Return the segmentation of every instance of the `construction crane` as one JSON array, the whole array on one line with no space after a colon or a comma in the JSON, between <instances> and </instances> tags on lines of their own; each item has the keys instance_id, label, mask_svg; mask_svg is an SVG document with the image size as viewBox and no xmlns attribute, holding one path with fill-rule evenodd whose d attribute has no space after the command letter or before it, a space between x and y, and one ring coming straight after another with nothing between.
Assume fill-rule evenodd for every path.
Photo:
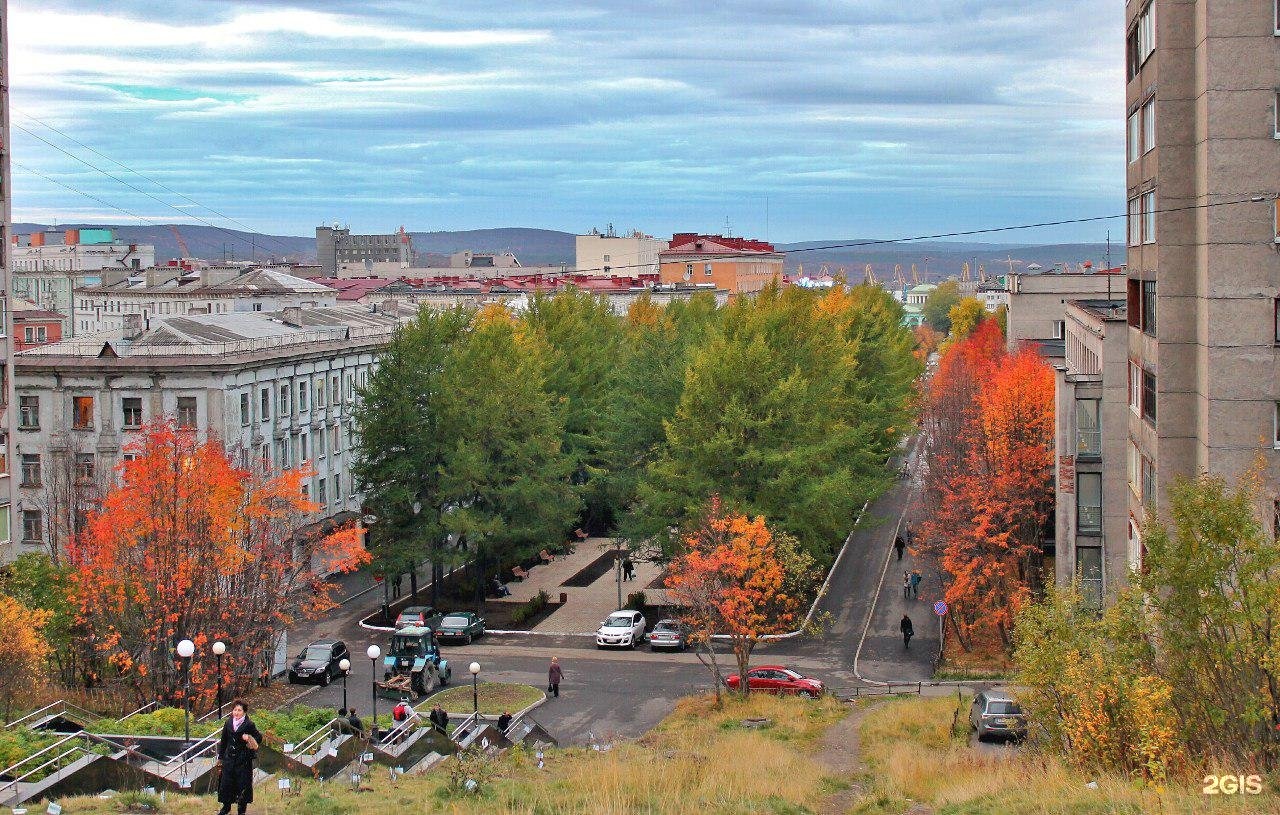
<instances>
[{"instance_id":1,"label":"construction crane","mask_svg":"<svg viewBox=\"0 0 1280 815\"><path fill-rule=\"evenodd\" d=\"M963 262L960 280L962 282L969 282L971 278L971 267L969 262Z\"/></svg>"},{"instance_id":2,"label":"construction crane","mask_svg":"<svg viewBox=\"0 0 1280 815\"><path fill-rule=\"evenodd\" d=\"M907 287L907 281L902 271L901 264L895 264L894 269L894 283L904 291Z\"/></svg>"},{"instance_id":3,"label":"construction crane","mask_svg":"<svg viewBox=\"0 0 1280 815\"><path fill-rule=\"evenodd\" d=\"M868 284L875 285L880 285L876 278L871 264L865 264L864 271L865 279Z\"/></svg>"},{"instance_id":4,"label":"construction crane","mask_svg":"<svg viewBox=\"0 0 1280 815\"><path fill-rule=\"evenodd\" d=\"M913 285L920 285L921 281L917 269L916 264L911 264L911 272Z\"/></svg>"},{"instance_id":5,"label":"construction crane","mask_svg":"<svg viewBox=\"0 0 1280 815\"><path fill-rule=\"evenodd\" d=\"M181 258L188 258L192 256L186 243L176 225L171 224L169 227L177 243L181 253Z\"/></svg>"},{"instance_id":6,"label":"construction crane","mask_svg":"<svg viewBox=\"0 0 1280 815\"><path fill-rule=\"evenodd\" d=\"M804 270L802 264L798 263L796 269L796 275L797 279L804 277Z\"/></svg>"},{"instance_id":7,"label":"construction crane","mask_svg":"<svg viewBox=\"0 0 1280 815\"><path fill-rule=\"evenodd\" d=\"M830 276L829 269L829 264L824 262L820 266L819 275L818 273L819 278L824 278Z\"/></svg>"},{"instance_id":8,"label":"construction crane","mask_svg":"<svg viewBox=\"0 0 1280 815\"><path fill-rule=\"evenodd\" d=\"M835 276L837 283L843 285L848 281L846 268L842 266L837 268Z\"/></svg>"},{"instance_id":9,"label":"construction crane","mask_svg":"<svg viewBox=\"0 0 1280 815\"><path fill-rule=\"evenodd\" d=\"M979 264L978 268L979 280L980 283L984 283L989 282L985 270L985 265Z\"/></svg>"}]
</instances>

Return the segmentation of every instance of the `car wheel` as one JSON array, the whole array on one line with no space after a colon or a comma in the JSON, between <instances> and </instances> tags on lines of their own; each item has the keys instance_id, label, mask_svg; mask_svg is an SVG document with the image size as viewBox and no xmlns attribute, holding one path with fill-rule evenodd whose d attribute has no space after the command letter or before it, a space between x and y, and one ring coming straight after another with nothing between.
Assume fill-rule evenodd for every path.
<instances>
[{"instance_id":1,"label":"car wheel","mask_svg":"<svg viewBox=\"0 0 1280 815\"><path fill-rule=\"evenodd\" d=\"M288 684L298 684L298 678L296 674L291 671L288 674Z\"/></svg>"},{"instance_id":2,"label":"car wheel","mask_svg":"<svg viewBox=\"0 0 1280 815\"><path fill-rule=\"evenodd\" d=\"M321 676L320 683L322 687L327 687L332 682L332 678L327 668Z\"/></svg>"},{"instance_id":3,"label":"car wheel","mask_svg":"<svg viewBox=\"0 0 1280 815\"><path fill-rule=\"evenodd\" d=\"M468 633L465 637L464 644L469 645L473 642L473 636Z\"/></svg>"}]
</instances>

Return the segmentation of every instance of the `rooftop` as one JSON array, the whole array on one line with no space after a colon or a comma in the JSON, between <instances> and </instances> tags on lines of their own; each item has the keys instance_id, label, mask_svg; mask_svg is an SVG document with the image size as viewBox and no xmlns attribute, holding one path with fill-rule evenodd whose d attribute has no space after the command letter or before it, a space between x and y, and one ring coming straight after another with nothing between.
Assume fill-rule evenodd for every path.
<instances>
[{"instance_id":1,"label":"rooftop","mask_svg":"<svg viewBox=\"0 0 1280 815\"><path fill-rule=\"evenodd\" d=\"M1068 300L1069 304L1077 307L1103 320L1114 320L1123 321L1127 319L1127 302L1122 299L1081 299L1077 300Z\"/></svg>"}]
</instances>

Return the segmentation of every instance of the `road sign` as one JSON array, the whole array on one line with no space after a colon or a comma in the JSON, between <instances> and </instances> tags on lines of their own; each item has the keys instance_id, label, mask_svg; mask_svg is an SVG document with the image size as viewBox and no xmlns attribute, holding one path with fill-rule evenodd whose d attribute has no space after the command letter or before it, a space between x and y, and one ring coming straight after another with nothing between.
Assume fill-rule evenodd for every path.
<instances>
[{"instance_id":1,"label":"road sign","mask_svg":"<svg viewBox=\"0 0 1280 815\"><path fill-rule=\"evenodd\" d=\"M948 610L948 607L945 601L938 601L934 604L933 609L938 616L945 616Z\"/></svg>"}]
</instances>

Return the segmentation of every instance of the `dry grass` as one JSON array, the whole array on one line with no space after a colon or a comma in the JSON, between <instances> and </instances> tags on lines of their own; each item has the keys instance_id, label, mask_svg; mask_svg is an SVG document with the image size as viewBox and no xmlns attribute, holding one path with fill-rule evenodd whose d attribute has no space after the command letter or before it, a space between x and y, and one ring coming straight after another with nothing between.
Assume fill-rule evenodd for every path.
<instances>
[{"instance_id":1,"label":"dry grass","mask_svg":"<svg viewBox=\"0 0 1280 815\"><path fill-rule=\"evenodd\" d=\"M678 815L691 812L797 815L814 811L833 786L812 754L823 732L849 710L833 700L808 701L755 696L746 702L730 701L719 711L705 698L684 699L662 725L638 741L620 743L603 752L581 749L547 752L545 768L539 769L531 755L515 750L499 761L496 776L475 795L449 795L445 773L436 770L424 777L400 779L394 787L380 770L372 777L373 792L354 793L340 784L307 784L302 797L285 800L265 784L250 812L279 815L346 815L350 813L464 813L482 815ZM171 798L163 811L175 815L193 815L217 810L211 798ZM90 799L64 800L64 813L103 815L121 811L113 802ZM743 718L768 717L773 725L760 730L743 728Z\"/></svg>"},{"instance_id":2,"label":"dry grass","mask_svg":"<svg viewBox=\"0 0 1280 815\"><path fill-rule=\"evenodd\" d=\"M869 713L862 727L862 748L870 769L863 796L852 811L860 814L902 813L917 801L940 812L958 815L1073 815L1080 813L1104 813L1192 815L1223 812L1256 814L1280 812L1280 789L1275 778L1266 782L1268 791L1256 796L1204 796L1198 784L1172 784L1159 790L1120 776L1088 773L1065 764L1059 757L1021 748L1015 750L970 746L964 737L953 738L950 731L958 700L949 697L895 701ZM967 707L961 707L960 722L964 726ZM1096 790L1085 786L1096 781Z\"/></svg>"}]
</instances>

